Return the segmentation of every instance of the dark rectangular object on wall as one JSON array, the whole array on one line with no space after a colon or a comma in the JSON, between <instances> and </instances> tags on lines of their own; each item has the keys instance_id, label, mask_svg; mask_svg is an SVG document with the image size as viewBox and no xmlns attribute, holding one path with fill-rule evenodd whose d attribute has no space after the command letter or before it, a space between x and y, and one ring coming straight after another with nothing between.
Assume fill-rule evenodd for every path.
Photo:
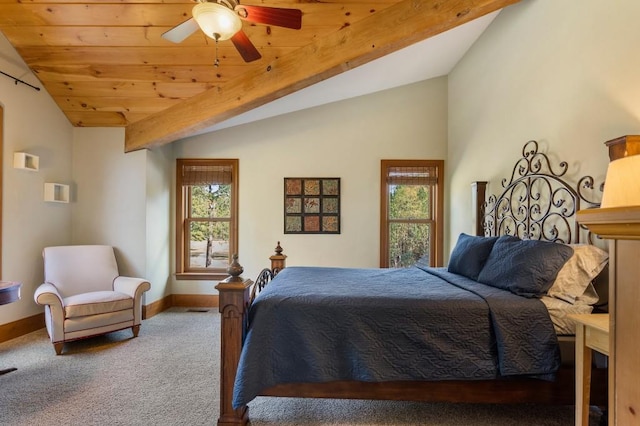
<instances>
[{"instance_id":1,"label":"dark rectangular object on wall","mask_svg":"<svg viewBox=\"0 0 640 426\"><path fill-rule=\"evenodd\" d=\"M284 178L284 234L340 234L340 178Z\"/></svg>"}]
</instances>

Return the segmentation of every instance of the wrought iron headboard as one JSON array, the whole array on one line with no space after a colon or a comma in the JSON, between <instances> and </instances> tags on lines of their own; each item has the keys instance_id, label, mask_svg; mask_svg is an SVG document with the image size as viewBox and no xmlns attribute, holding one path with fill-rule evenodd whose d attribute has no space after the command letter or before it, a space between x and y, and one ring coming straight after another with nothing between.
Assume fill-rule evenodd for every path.
<instances>
[{"instance_id":1,"label":"wrought iron headboard","mask_svg":"<svg viewBox=\"0 0 640 426\"><path fill-rule=\"evenodd\" d=\"M514 235L524 239L534 239L565 243L592 242L592 236L586 228L579 226L574 214L581 209L598 207L600 202L593 199L601 193L603 184L596 191L593 177L587 176L581 177L574 186L564 180L569 167L567 162L561 161L557 166L553 166L547 154L539 151L538 143L532 139L524 145L521 158L516 162L510 178L502 180L503 193L496 195L491 195L483 205L482 220L485 236Z\"/></svg>"}]
</instances>

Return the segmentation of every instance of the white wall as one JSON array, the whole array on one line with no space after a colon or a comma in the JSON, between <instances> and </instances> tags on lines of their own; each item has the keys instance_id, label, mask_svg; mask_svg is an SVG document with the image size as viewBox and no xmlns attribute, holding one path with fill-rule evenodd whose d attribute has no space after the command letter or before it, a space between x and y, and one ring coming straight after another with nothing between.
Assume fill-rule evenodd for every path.
<instances>
[{"instance_id":1,"label":"white wall","mask_svg":"<svg viewBox=\"0 0 640 426\"><path fill-rule=\"evenodd\" d=\"M402 158L445 159L447 152L447 79L442 77L394 89L276 117L179 141L174 144L176 158L238 158L240 166L240 211L239 260L245 269L245 278L254 278L260 270L268 265L276 243L280 241L288 257L288 265L321 265L367 267L379 267L379 179L381 159ZM283 233L283 177L341 177L341 235L292 235ZM211 282L179 281L172 289L173 293L213 292Z\"/></svg>"},{"instance_id":2,"label":"white wall","mask_svg":"<svg viewBox=\"0 0 640 426\"><path fill-rule=\"evenodd\" d=\"M71 202L64 211L72 213L63 243L84 244L109 244L115 246L122 275L144 276L152 282L152 289L146 294L145 303L151 303L171 293L184 294L215 293L213 282L183 281L172 286L173 256L172 198L175 157L223 157L240 159L240 256L248 277L255 277L258 271L267 265L276 243L279 239L289 255L289 264L305 264L351 266L378 266L379 188L378 181L380 158L424 158L443 159L446 155L446 77L409 86L196 137L159 149L124 154L124 130L116 128L75 128L70 130L72 149L67 152L65 168L73 171L73 177ZM342 233L337 235L284 235L282 187L284 176L337 176L342 178Z\"/></svg>"},{"instance_id":3,"label":"white wall","mask_svg":"<svg viewBox=\"0 0 640 426\"><path fill-rule=\"evenodd\" d=\"M378 266L379 236L379 171L381 158L421 158L444 159L446 155L447 118L447 81L444 77L380 93L294 113L183 140L163 148L124 154L122 129L74 128L73 165L77 196L73 206L73 243L109 243L119 249L119 261L124 267L120 272L146 277L153 285L144 300L148 304L170 294L213 294L216 281L174 281L174 233L173 224L174 210L175 158L240 158L240 260L245 268L245 277L254 279L261 268L266 267L277 241L281 241L290 264L354 266ZM336 176L342 178L342 231L340 235L283 235L283 180L284 176Z\"/></svg>"},{"instance_id":4,"label":"white wall","mask_svg":"<svg viewBox=\"0 0 640 426\"><path fill-rule=\"evenodd\" d=\"M124 154L124 128L74 128L73 149L73 174L76 185L74 192L72 238L73 244L107 244L115 247L121 275L143 276L146 269L146 222L145 218L146 206L146 151L138 151L128 154Z\"/></svg>"},{"instance_id":5,"label":"white wall","mask_svg":"<svg viewBox=\"0 0 640 426\"><path fill-rule=\"evenodd\" d=\"M73 132L73 176L76 183L74 194L72 224L72 240L74 244L105 244L114 246L121 275L143 277L151 281L151 290L145 294L145 305L157 300L167 295L170 280L169 265L170 205L172 163L171 146L154 150L143 150L124 153L124 128L75 128Z\"/></svg>"},{"instance_id":6,"label":"white wall","mask_svg":"<svg viewBox=\"0 0 640 426\"><path fill-rule=\"evenodd\" d=\"M172 278L173 252L172 241L173 229L172 225L173 211L171 202L173 189L174 162L171 145L147 151L146 178L146 269L144 277L150 281L152 285L151 289L145 294L145 303L148 304L162 298L170 293Z\"/></svg>"},{"instance_id":7,"label":"white wall","mask_svg":"<svg viewBox=\"0 0 640 426\"><path fill-rule=\"evenodd\" d=\"M33 300L33 293L43 279L42 250L44 246L69 244L71 232L71 208L69 204L43 202L44 182L71 183L71 149L72 127L45 90L38 91L0 75L0 103L4 108L3 167L2 256L2 279L22 282L22 299L0 308L0 325L37 314L43 310ZM0 69L34 85L42 87L36 77L31 73L4 36L0 33ZM38 172L13 169L13 155L17 150L39 156L40 168Z\"/></svg>"},{"instance_id":8,"label":"white wall","mask_svg":"<svg viewBox=\"0 0 640 426\"><path fill-rule=\"evenodd\" d=\"M603 181L609 157L604 142L627 134L638 134L640 130L640 59L638 44L640 40L640 2L636 0L619 0L612 2L597 0L529 0L505 8L449 75L449 137L448 156L450 240L454 242L460 232L470 232L470 183L475 180L490 180L490 191L499 192L501 178L509 176L525 142L534 138L554 158L568 161L571 180L586 174Z\"/></svg>"}]
</instances>

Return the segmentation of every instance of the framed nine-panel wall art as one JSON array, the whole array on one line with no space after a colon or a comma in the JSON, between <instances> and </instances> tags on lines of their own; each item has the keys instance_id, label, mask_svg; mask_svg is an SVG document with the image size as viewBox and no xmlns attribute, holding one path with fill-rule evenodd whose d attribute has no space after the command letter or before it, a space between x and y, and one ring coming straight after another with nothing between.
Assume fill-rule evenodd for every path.
<instances>
[{"instance_id":1,"label":"framed nine-panel wall art","mask_svg":"<svg viewBox=\"0 0 640 426\"><path fill-rule=\"evenodd\" d=\"M284 234L340 234L340 178L284 178Z\"/></svg>"}]
</instances>

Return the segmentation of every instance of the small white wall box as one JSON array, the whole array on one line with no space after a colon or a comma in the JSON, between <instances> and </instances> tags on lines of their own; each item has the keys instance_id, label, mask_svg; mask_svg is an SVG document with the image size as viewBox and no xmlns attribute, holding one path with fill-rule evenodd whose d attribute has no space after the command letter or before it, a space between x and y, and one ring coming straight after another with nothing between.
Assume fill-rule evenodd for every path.
<instances>
[{"instance_id":1,"label":"small white wall box","mask_svg":"<svg viewBox=\"0 0 640 426\"><path fill-rule=\"evenodd\" d=\"M70 194L69 189L69 185L62 184L58 183L44 183L44 200L48 202L68 203Z\"/></svg>"},{"instance_id":2,"label":"small white wall box","mask_svg":"<svg viewBox=\"0 0 640 426\"><path fill-rule=\"evenodd\" d=\"M14 168L35 171L39 171L39 157L35 155L22 152L14 152L14 160L13 164Z\"/></svg>"}]
</instances>

